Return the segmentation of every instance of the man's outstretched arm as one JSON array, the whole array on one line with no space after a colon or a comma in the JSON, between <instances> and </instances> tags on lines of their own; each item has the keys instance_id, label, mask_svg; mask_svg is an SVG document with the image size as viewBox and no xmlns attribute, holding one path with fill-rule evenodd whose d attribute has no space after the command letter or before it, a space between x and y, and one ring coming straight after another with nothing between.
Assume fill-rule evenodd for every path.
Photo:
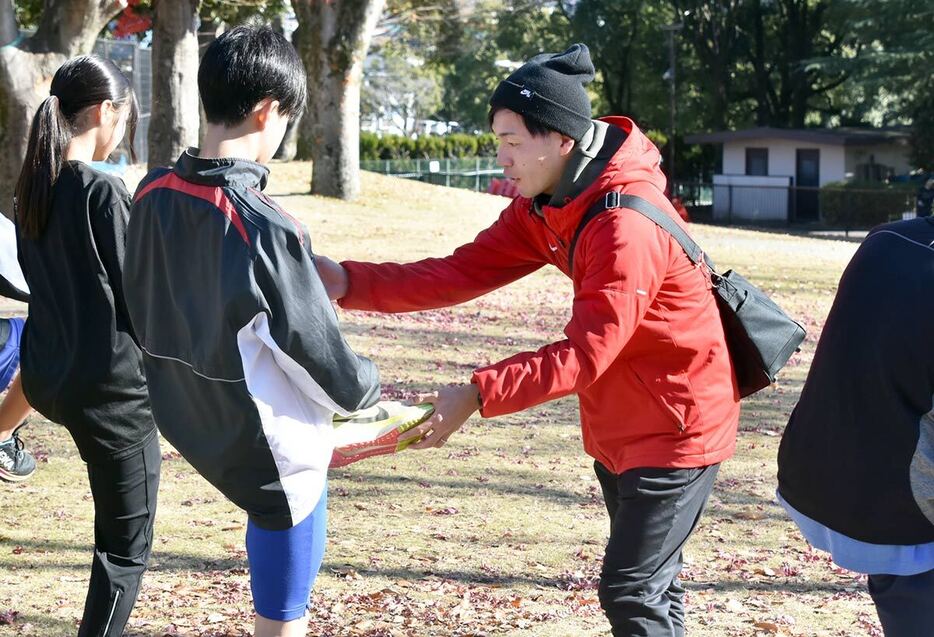
<instances>
[{"instance_id":1,"label":"man's outstretched arm","mask_svg":"<svg viewBox=\"0 0 934 637\"><path fill-rule=\"evenodd\" d=\"M389 312L403 312L432 309L454 305L470 300L532 273L545 264L545 259L528 239L520 215L529 213L514 202L493 225L483 231L471 242L460 247L447 257L426 259L408 264L346 261L340 264L320 255L316 258L320 275L330 298L338 300L342 308Z\"/></svg>"}]
</instances>

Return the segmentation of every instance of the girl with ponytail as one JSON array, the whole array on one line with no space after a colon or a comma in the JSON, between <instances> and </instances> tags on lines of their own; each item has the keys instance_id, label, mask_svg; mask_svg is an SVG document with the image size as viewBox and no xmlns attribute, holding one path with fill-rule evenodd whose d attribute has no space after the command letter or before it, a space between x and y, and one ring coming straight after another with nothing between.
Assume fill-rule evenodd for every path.
<instances>
[{"instance_id":1,"label":"girl with ponytail","mask_svg":"<svg viewBox=\"0 0 934 637\"><path fill-rule=\"evenodd\" d=\"M15 189L15 212L19 258L30 290L29 313L23 333L20 358L22 386L29 403L45 417L66 427L86 465L95 508L93 561L87 597L78 636L121 636L137 596L151 548L161 457L138 346L124 304L122 276L130 197L122 180L93 169L91 161L106 159L126 136L130 141L130 155L139 110L130 83L112 62L95 56L83 56L67 61L54 75L48 96L40 106L32 122L25 161Z\"/></svg>"}]
</instances>

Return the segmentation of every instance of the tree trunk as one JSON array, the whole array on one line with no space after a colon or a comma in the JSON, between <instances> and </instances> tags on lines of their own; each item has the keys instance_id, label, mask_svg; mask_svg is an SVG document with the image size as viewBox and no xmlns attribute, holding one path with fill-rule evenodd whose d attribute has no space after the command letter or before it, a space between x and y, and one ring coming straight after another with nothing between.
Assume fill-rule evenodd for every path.
<instances>
[{"instance_id":1,"label":"tree trunk","mask_svg":"<svg viewBox=\"0 0 934 637\"><path fill-rule=\"evenodd\" d=\"M171 165L188 146L197 146L200 121L197 81L198 59L198 43L196 27L196 12L199 0L154 0L152 63L152 105L148 135L149 156L148 163L149 168Z\"/></svg>"},{"instance_id":2,"label":"tree trunk","mask_svg":"<svg viewBox=\"0 0 934 637\"><path fill-rule=\"evenodd\" d=\"M771 106L770 95L772 91L772 87L768 69L768 62L766 58L765 33L761 4L759 0L755 0L752 4L753 35L754 43L750 61L754 70L754 93L756 101L756 126L774 126L776 117Z\"/></svg>"},{"instance_id":3,"label":"tree trunk","mask_svg":"<svg viewBox=\"0 0 934 637\"><path fill-rule=\"evenodd\" d=\"M291 0L302 30L299 47L308 78L309 94L309 107L303 119L312 153L312 193L349 200L356 197L360 190L359 161L359 102L363 63L372 33L383 8L384 0L343 0L336 2L321 0Z\"/></svg>"},{"instance_id":4,"label":"tree trunk","mask_svg":"<svg viewBox=\"0 0 934 637\"><path fill-rule=\"evenodd\" d=\"M284 137L274 156L274 159L287 161L291 161L296 158L301 127L301 123L304 118L304 114L300 114L298 118L289 123Z\"/></svg>"},{"instance_id":5,"label":"tree trunk","mask_svg":"<svg viewBox=\"0 0 934 637\"><path fill-rule=\"evenodd\" d=\"M273 158L278 160L291 161L295 159L297 154L302 121L305 113L301 113L297 118L289 122L283 139ZM279 34L284 35L281 15L273 20L272 28ZM292 35L292 45L300 52L298 45L298 40L301 37L298 29Z\"/></svg>"},{"instance_id":6,"label":"tree trunk","mask_svg":"<svg viewBox=\"0 0 934 637\"><path fill-rule=\"evenodd\" d=\"M215 21L209 21L203 16L201 16L197 34L198 48L198 63L200 67L200 62L207 48L222 32L223 25ZM199 106L199 131L205 131L207 124L206 115L204 111L203 104L199 98L198 102ZM197 83L197 76L194 81Z\"/></svg>"},{"instance_id":7,"label":"tree trunk","mask_svg":"<svg viewBox=\"0 0 934 637\"><path fill-rule=\"evenodd\" d=\"M714 130L725 130L728 125L728 110L733 98L733 81L730 75L735 63L736 28L741 0L731 0L715 3L696 0L692 2L674 2L675 10L683 16L685 28L683 32L690 41L704 73L698 78L710 100L710 108L705 115L705 123Z\"/></svg>"},{"instance_id":8,"label":"tree trunk","mask_svg":"<svg viewBox=\"0 0 934 637\"><path fill-rule=\"evenodd\" d=\"M113 0L48 0L35 35L20 40L12 0L0 0L0 147L5 148L5 158L0 164L0 209L4 214L11 215L13 190L20 171L25 153L30 123L38 106L47 96L52 77L60 65L71 57L90 51L99 32L123 7Z\"/></svg>"}]
</instances>

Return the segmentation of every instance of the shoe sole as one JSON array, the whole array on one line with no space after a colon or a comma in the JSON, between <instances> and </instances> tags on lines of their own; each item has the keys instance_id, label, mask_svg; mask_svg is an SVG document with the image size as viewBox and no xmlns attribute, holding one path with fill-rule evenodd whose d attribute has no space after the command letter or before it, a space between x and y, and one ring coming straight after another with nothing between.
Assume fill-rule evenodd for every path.
<instances>
[{"instance_id":1,"label":"shoe sole","mask_svg":"<svg viewBox=\"0 0 934 637\"><path fill-rule=\"evenodd\" d=\"M30 477L36 472L34 468L30 473L23 475L14 474L0 468L0 479L6 482L15 483L22 482L26 480Z\"/></svg>"}]
</instances>

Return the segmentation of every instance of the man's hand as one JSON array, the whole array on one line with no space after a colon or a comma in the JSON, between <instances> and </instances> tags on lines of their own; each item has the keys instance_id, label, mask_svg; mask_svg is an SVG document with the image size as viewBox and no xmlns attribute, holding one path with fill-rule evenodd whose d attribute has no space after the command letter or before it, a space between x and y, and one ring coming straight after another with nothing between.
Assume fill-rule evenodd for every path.
<instances>
[{"instance_id":1,"label":"man's hand","mask_svg":"<svg viewBox=\"0 0 934 637\"><path fill-rule=\"evenodd\" d=\"M420 396L419 403L430 403L434 405L434 413L428 420L400 436L400 442L424 436L422 440L410 446L414 449L424 449L443 446L451 435L462 426L469 417L479 409L479 390L475 384L447 386L435 393Z\"/></svg>"},{"instance_id":2,"label":"man's hand","mask_svg":"<svg viewBox=\"0 0 934 637\"><path fill-rule=\"evenodd\" d=\"M334 300L338 300L344 297L347 293L349 285L349 278L345 268L338 263L323 255L315 255L315 261L318 272L327 292L329 299Z\"/></svg>"}]
</instances>

